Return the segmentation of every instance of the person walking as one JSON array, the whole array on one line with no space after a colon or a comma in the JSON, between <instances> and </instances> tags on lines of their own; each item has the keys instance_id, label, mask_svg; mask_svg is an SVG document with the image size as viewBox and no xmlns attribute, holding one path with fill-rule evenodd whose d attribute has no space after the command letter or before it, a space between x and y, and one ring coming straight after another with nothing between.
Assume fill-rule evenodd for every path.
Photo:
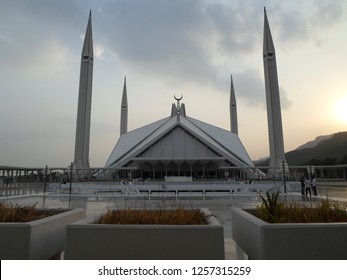
<instances>
[{"instance_id":1,"label":"person walking","mask_svg":"<svg viewBox=\"0 0 347 280\"><path fill-rule=\"evenodd\" d=\"M316 197L317 193L317 181L315 175L314 175L312 179L312 183L313 195L315 195Z\"/></svg>"},{"instance_id":2,"label":"person walking","mask_svg":"<svg viewBox=\"0 0 347 280\"><path fill-rule=\"evenodd\" d=\"M311 182L308 176L305 181L305 194L307 198L309 192L310 196L312 196L311 191Z\"/></svg>"}]
</instances>

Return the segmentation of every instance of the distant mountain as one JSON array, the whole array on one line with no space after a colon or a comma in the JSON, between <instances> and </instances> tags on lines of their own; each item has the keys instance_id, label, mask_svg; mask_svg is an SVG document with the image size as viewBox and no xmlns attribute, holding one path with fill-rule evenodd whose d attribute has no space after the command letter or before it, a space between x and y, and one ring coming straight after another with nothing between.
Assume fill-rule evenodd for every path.
<instances>
[{"instance_id":1,"label":"distant mountain","mask_svg":"<svg viewBox=\"0 0 347 280\"><path fill-rule=\"evenodd\" d=\"M256 160L253 160L253 163L256 165L260 165L262 164L258 164L256 163L268 162L269 160L269 156L265 157L263 157Z\"/></svg>"},{"instance_id":2,"label":"distant mountain","mask_svg":"<svg viewBox=\"0 0 347 280\"><path fill-rule=\"evenodd\" d=\"M347 132L339 132L331 135L321 136L316 137L316 139L300 146L296 149L292 151L285 153L285 155L288 165L292 166L299 165L305 165L309 164L318 165L333 165L338 164L347 163ZM263 166L269 164L269 159L261 161L256 161L254 165Z\"/></svg>"},{"instance_id":3,"label":"distant mountain","mask_svg":"<svg viewBox=\"0 0 347 280\"><path fill-rule=\"evenodd\" d=\"M321 141L331 138L334 134L330 134L332 135L319 136L315 138L315 140L307 142L307 143L302 145L295 149L297 150L309 148L313 148L317 146Z\"/></svg>"}]
</instances>

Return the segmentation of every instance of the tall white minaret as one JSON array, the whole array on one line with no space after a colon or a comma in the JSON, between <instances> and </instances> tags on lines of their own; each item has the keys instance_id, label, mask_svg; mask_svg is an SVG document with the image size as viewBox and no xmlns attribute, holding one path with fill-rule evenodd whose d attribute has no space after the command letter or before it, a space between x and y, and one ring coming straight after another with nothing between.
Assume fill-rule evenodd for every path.
<instances>
[{"instance_id":1,"label":"tall white minaret","mask_svg":"<svg viewBox=\"0 0 347 280\"><path fill-rule=\"evenodd\" d=\"M120 128L120 135L127 133L128 121L128 106L127 95L126 80L126 76L124 79L123 91L121 103L121 109Z\"/></svg>"},{"instance_id":2,"label":"tall white minaret","mask_svg":"<svg viewBox=\"0 0 347 280\"><path fill-rule=\"evenodd\" d=\"M267 107L268 129L269 138L270 158L269 166L274 167L279 169L270 168L268 172L270 176L280 175L277 173L282 173L283 162L286 163L284 151L284 146L282 124L281 111L278 80L275 50L265 8L264 9L264 17L263 52L264 73L265 79L266 103Z\"/></svg>"},{"instance_id":3,"label":"tall white minaret","mask_svg":"<svg viewBox=\"0 0 347 280\"><path fill-rule=\"evenodd\" d=\"M235 93L233 83L232 75L231 74L231 78L230 95L230 104L229 102L230 110L230 120L231 132L237 134L238 134L238 130L237 111L237 107Z\"/></svg>"},{"instance_id":4,"label":"tall white minaret","mask_svg":"<svg viewBox=\"0 0 347 280\"><path fill-rule=\"evenodd\" d=\"M90 12L86 31L84 41L81 57L79 92L77 116L76 132L75 147L74 164L76 169L84 169L89 168L89 152L90 132L91 112L92 90L93 68L93 58L94 60L93 51L92 26L91 17L91 12Z\"/></svg>"}]
</instances>

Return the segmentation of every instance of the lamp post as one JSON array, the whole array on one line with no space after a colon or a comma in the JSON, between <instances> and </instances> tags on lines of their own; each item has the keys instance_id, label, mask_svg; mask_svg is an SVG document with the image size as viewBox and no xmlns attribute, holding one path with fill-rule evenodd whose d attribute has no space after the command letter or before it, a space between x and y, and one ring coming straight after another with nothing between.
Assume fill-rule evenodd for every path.
<instances>
[{"instance_id":1,"label":"lamp post","mask_svg":"<svg viewBox=\"0 0 347 280\"><path fill-rule=\"evenodd\" d=\"M48 171L48 167L47 164L43 170L44 174L44 182L43 197L43 207L45 207L45 199L46 189L47 177Z\"/></svg>"},{"instance_id":2,"label":"lamp post","mask_svg":"<svg viewBox=\"0 0 347 280\"><path fill-rule=\"evenodd\" d=\"M72 185L73 173L74 165L71 161L70 167L69 165L70 169L70 179L69 194L69 209L70 207L71 201Z\"/></svg>"},{"instance_id":3,"label":"lamp post","mask_svg":"<svg viewBox=\"0 0 347 280\"><path fill-rule=\"evenodd\" d=\"M307 170L309 177L310 181L311 180L314 173L315 173L314 166L313 165L309 165L307 166Z\"/></svg>"},{"instance_id":4,"label":"lamp post","mask_svg":"<svg viewBox=\"0 0 347 280\"><path fill-rule=\"evenodd\" d=\"M48 167L46 164L46 166L43 171L44 171L44 193L46 193L46 184L48 171Z\"/></svg>"},{"instance_id":5,"label":"lamp post","mask_svg":"<svg viewBox=\"0 0 347 280\"><path fill-rule=\"evenodd\" d=\"M286 164L284 160L282 163L283 182L284 186L284 193L286 193Z\"/></svg>"}]
</instances>

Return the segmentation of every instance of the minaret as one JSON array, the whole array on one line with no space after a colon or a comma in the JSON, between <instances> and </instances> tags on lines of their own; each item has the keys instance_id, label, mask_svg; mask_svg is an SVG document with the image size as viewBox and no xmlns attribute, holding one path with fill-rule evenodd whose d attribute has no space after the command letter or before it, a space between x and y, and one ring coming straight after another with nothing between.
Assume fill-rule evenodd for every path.
<instances>
[{"instance_id":1,"label":"minaret","mask_svg":"<svg viewBox=\"0 0 347 280\"><path fill-rule=\"evenodd\" d=\"M230 105L229 103L230 109L230 120L231 132L237 134L238 134L238 128L237 113L237 109L235 93L233 83L232 75L231 74L231 78L230 95Z\"/></svg>"},{"instance_id":2,"label":"minaret","mask_svg":"<svg viewBox=\"0 0 347 280\"><path fill-rule=\"evenodd\" d=\"M89 152L90 132L91 112L92 90L93 68L93 47L92 30L91 13L90 11L83 47L81 57L80 75L79 92L77 116L74 163L76 169L85 169L89 168Z\"/></svg>"},{"instance_id":3,"label":"minaret","mask_svg":"<svg viewBox=\"0 0 347 280\"><path fill-rule=\"evenodd\" d=\"M267 17L266 11L264 7L264 17L263 52L264 72L265 80L266 102L267 107L268 129L269 138L270 160L269 166L279 169L269 169L269 175L272 176L280 175L277 173L282 173L283 162L286 163L284 151L284 146L282 124L279 90L275 50Z\"/></svg>"},{"instance_id":4,"label":"minaret","mask_svg":"<svg viewBox=\"0 0 347 280\"><path fill-rule=\"evenodd\" d=\"M120 135L127 133L128 121L128 106L127 95L126 80L126 76L124 79L123 93L122 96L121 105L121 109L120 128Z\"/></svg>"}]
</instances>

